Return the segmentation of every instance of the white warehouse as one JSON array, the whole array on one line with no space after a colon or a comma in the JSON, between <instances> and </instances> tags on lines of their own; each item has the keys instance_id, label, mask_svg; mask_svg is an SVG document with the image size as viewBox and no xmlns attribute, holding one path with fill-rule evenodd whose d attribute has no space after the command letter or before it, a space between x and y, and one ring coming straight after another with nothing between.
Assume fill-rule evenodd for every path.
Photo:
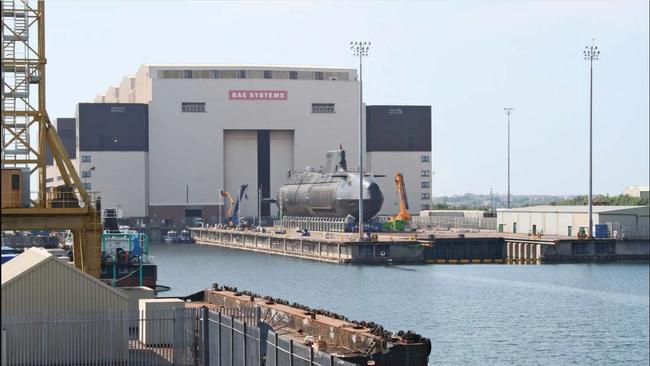
<instances>
[{"instance_id":1,"label":"white warehouse","mask_svg":"<svg viewBox=\"0 0 650 366\"><path fill-rule=\"evenodd\" d=\"M499 231L507 233L541 233L545 235L570 236L575 237L581 230L586 233L588 226L588 206L556 206L544 205L518 208L502 209L497 209L497 224ZM593 224L607 224L612 236L632 238L647 238L650 230L650 206L593 206Z\"/></svg>"},{"instance_id":2,"label":"white warehouse","mask_svg":"<svg viewBox=\"0 0 650 366\"><path fill-rule=\"evenodd\" d=\"M248 199L242 202L241 213L244 217L257 215L258 186L264 198L273 198L290 173L310 167L315 170L325 164L325 152L342 146L346 150L350 169L358 166L359 85L356 70L344 68L204 65L142 65L134 76L125 77L118 86L111 86L106 93L95 98L96 107L81 103L77 109L77 160L86 159L86 163L78 163L86 185L93 191L100 190L104 207L121 206L125 217L148 217L158 221L164 219L180 220L192 217L215 219L223 211L224 202L218 191L225 190L236 196L241 184L248 184ZM383 214L395 213L391 197L394 189L393 174L399 170L405 174L412 214L419 212L430 200L431 111L429 106L369 106L378 127L366 129L364 144L366 170L387 176L379 181L385 197ZM107 113L125 116L137 128L134 133L114 118L94 118ZM122 125L123 133L116 129L94 126L99 119ZM263 203L261 216L277 216L277 207ZM401 129L405 132L391 145L385 141ZM84 128L88 131L100 131L104 137L84 136ZM115 160L102 158L110 151L120 152ZM142 116L138 104L146 107L146 116ZM393 115L387 120L381 116L397 112L402 116ZM366 139L376 148L366 149ZM133 115L142 117L142 121L130 120ZM107 176L114 171L119 173L119 178ZM126 163L131 174L123 170Z\"/></svg>"}]
</instances>

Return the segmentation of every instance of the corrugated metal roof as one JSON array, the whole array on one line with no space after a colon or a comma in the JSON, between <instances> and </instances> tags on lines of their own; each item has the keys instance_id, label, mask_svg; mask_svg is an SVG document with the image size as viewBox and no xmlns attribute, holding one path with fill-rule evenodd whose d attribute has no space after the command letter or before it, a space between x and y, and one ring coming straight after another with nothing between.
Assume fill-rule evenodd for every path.
<instances>
[{"instance_id":1,"label":"corrugated metal roof","mask_svg":"<svg viewBox=\"0 0 650 366\"><path fill-rule=\"evenodd\" d=\"M64 270L73 272L80 277L118 295L124 299L128 299L127 295L109 286L98 279L86 273L79 270L73 266L65 263L59 260L52 254L41 248L31 248L26 250L15 258L2 265L2 287L3 289L20 278L52 261L57 265Z\"/></svg>"},{"instance_id":2,"label":"corrugated metal roof","mask_svg":"<svg viewBox=\"0 0 650 366\"><path fill-rule=\"evenodd\" d=\"M40 264L50 259L53 255L41 248L30 248L3 265L1 269L2 281L2 287L30 271Z\"/></svg>"},{"instance_id":3,"label":"corrugated metal roof","mask_svg":"<svg viewBox=\"0 0 650 366\"><path fill-rule=\"evenodd\" d=\"M506 209L508 208L498 209L499 212L550 212L573 213L588 213L588 206L562 206L543 205L539 206L534 206L514 208ZM650 208L650 206L593 206L593 213L601 213L614 212L626 210L633 210L646 208Z\"/></svg>"}]
</instances>

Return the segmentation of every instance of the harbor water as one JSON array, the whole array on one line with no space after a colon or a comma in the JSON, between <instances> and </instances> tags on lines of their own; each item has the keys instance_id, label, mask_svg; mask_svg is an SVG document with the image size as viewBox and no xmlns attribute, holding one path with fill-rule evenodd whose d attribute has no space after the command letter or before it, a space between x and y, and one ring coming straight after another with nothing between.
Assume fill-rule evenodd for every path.
<instances>
[{"instance_id":1,"label":"harbor water","mask_svg":"<svg viewBox=\"0 0 650 366\"><path fill-rule=\"evenodd\" d=\"M430 358L431 365L497 365L506 364L529 365L615 365L648 365L650 341L649 263L530 265L453 265L369 266L332 264L201 245L153 243L150 250L158 266L158 283L172 288L161 296L189 295L216 282L342 314L351 319L374 321L393 331L412 329L431 339L433 347Z\"/></svg>"}]
</instances>

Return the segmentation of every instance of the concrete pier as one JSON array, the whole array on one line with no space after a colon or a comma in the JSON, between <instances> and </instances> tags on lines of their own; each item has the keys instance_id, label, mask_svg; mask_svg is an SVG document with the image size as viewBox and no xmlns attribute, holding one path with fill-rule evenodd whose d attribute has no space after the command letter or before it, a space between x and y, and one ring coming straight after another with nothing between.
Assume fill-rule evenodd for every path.
<instances>
[{"instance_id":1,"label":"concrete pier","mask_svg":"<svg viewBox=\"0 0 650 366\"><path fill-rule=\"evenodd\" d=\"M535 238L520 236L503 237L495 233L491 236L462 234L455 237L418 237L412 233L383 233L371 241L360 242L352 240L353 235L340 233L312 232L311 236L304 237L294 233L286 234L264 233L208 228L191 228L192 234L198 243L249 251L336 263L385 264L414 264L418 263L453 264L488 263L532 264L543 263L578 262L600 262L620 260L650 260L650 244L647 240L625 241L610 239L595 239L589 240L569 239Z\"/></svg>"}]
</instances>

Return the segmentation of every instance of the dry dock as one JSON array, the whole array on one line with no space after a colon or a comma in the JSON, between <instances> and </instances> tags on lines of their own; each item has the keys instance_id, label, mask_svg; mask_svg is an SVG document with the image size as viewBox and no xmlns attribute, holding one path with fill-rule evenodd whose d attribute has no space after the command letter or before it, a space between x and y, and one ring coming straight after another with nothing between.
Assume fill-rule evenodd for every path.
<instances>
[{"instance_id":1,"label":"dry dock","mask_svg":"<svg viewBox=\"0 0 650 366\"><path fill-rule=\"evenodd\" d=\"M357 242L355 234L345 233L313 232L306 237L290 232L285 234L265 233L209 228L191 228L192 234L198 243L251 251L327 262L342 263L378 264L382 263L403 264L431 263L444 264L489 263L549 263L572 262L601 262L621 260L650 260L650 242L646 240L628 240L600 239L582 240L566 237L532 237L524 235L512 235L504 236L494 232L458 233L381 233L373 241Z\"/></svg>"}]
</instances>

